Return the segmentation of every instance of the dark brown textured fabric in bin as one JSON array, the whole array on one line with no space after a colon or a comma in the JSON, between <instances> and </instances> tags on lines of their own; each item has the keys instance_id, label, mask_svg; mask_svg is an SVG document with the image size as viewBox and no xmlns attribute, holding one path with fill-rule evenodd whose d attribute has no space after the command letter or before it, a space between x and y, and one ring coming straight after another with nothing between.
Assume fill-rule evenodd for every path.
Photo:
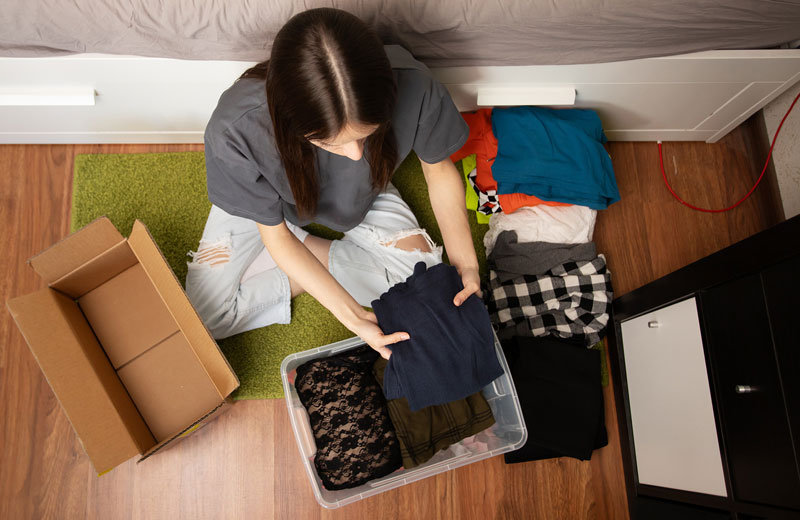
<instances>
[{"instance_id":1,"label":"dark brown textured fabric in bin","mask_svg":"<svg viewBox=\"0 0 800 520\"><path fill-rule=\"evenodd\" d=\"M317 449L314 463L318 474L325 488L331 490L345 489L359 486L373 479L382 477L400 468L401 463L399 446L388 415L384 397L371 371L378 353L365 346L335 356L312 360L298 367L296 372L295 387L301 402L307 410Z\"/></svg>"},{"instance_id":2,"label":"dark brown textured fabric in bin","mask_svg":"<svg viewBox=\"0 0 800 520\"><path fill-rule=\"evenodd\" d=\"M431 459L437 452L470 436L478 433L493 425L495 421L490 408L482 394L478 392L463 399L440 405L429 406L415 412L411 411L407 399L401 398L387 401L388 411L398 439L404 468L411 469ZM384 373L387 363L385 359L378 357L373 366L373 372L378 383L382 386Z\"/></svg>"}]
</instances>

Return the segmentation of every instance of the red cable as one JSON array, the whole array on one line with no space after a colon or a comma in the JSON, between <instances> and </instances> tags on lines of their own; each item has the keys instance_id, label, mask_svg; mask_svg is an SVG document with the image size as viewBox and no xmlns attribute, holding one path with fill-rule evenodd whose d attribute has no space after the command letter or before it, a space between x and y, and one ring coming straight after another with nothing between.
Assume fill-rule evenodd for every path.
<instances>
[{"instance_id":1,"label":"red cable","mask_svg":"<svg viewBox=\"0 0 800 520\"><path fill-rule=\"evenodd\" d=\"M712 213L719 213L728 211L734 209L747 199L756 188L762 179L766 170L778 135L784 122L800 97L799 92L783 117L774 135L764 167L759 177L747 194L731 206L721 209L708 209L697 207L685 201L678 195L675 192L669 183L665 172L663 162L662 144L659 140L658 146L660 165L662 176L667 187L671 194L682 204L692 209L703 212Z\"/></svg>"}]
</instances>

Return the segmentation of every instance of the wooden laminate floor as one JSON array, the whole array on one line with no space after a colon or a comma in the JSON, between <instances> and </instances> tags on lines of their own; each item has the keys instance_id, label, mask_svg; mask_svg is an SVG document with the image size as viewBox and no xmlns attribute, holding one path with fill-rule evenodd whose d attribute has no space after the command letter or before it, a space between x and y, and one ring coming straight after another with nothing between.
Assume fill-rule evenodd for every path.
<instances>
[{"instance_id":1,"label":"wooden laminate floor","mask_svg":"<svg viewBox=\"0 0 800 520\"><path fill-rule=\"evenodd\" d=\"M507 466L500 456L429 478L337 510L324 510L316 504L298 455L283 400L239 401L229 412L185 440L139 465L133 460L98 478L8 312L0 312L0 519L80 518L131 519L342 518L571 519L578 518L625 519L628 515L615 407L611 386L605 390L609 446L596 452L590 462L562 459ZM700 214L678 205L662 186L655 143L611 143L610 148L623 200L599 215L595 235L599 252L606 254L617 296L774 224L783 218L770 181L736 211L717 215ZM196 145L73 145L33 146L0 145L0 293L4 300L42 287L25 260L68 233L73 158L76 153L181 151L202 149ZM675 188L693 203L718 207L738 199L754 180L763 160L752 120L713 146L700 143L666 143L665 160Z\"/></svg>"}]
</instances>

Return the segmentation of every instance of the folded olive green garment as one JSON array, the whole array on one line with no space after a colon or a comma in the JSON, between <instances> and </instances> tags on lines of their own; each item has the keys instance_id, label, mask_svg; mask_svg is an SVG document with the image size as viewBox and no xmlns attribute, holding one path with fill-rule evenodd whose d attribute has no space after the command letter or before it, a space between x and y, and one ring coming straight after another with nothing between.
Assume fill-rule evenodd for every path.
<instances>
[{"instance_id":1,"label":"folded olive green garment","mask_svg":"<svg viewBox=\"0 0 800 520\"><path fill-rule=\"evenodd\" d=\"M387 400L387 408L399 442L404 469L411 469L429 460L440 450L478 433L493 425L495 421L490 408L483 395L479 392L462 399L441 405L430 406L412 413L406 398ZM378 358L373 367L373 372L379 384L383 388L384 371L388 362L382 358Z\"/></svg>"}]
</instances>

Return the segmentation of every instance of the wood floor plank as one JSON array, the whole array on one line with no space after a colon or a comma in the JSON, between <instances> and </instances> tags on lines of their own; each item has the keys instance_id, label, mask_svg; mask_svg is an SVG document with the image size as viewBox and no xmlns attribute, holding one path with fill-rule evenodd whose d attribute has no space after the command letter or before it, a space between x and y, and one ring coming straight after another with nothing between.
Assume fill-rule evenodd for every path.
<instances>
[{"instance_id":1,"label":"wood floor plank","mask_svg":"<svg viewBox=\"0 0 800 520\"><path fill-rule=\"evenodd\" d=\"M3 462L0 466L0 482L11 487L15 493L0 500L0 518L55 518L63 515L80 516L86 506L85 484L72 489L64 485L64 480L85 482L84 462L85 456L68 422L8 313L4 311L0 331L3 342L0 359L0 402L3 423L0 447ZM43 285L26 263L26 259L64 235L63 217L69 212L70 174L64 167L69 152L68 148L35 147L14 147L0 157L0 192L3 198L0 213L4 223L1 241L5 253L1 262L4 299L38 289Z\"/></svg>"},{"instance_id":2,"label":"wood floor plank","mask_svg":"<svg viewBox=\"0 0 800 520\"><path fill-rule=\"evenodd\" d=\"M565 458L506 466L500 456L416 482L334 511L323 509L315 501L297 449L283 400L238 402L210 425L139 465L133 460L98 478L10 316L4 312L0 318L0 456L0 518L79 518L100 519L221 518L360 519L390 518L527 519L625 519L628 514L615 407L611 385L604 390L609 445L584 462ZM609 147L623 200L599 214L595 234L598 251L606 255L616 295L620 295L778 222L781 218L771 179L735 212L717 215L700 214L680 205L669 195L661 180L656 146L652 143L611 143ZM77 153L138 153L201 150L199 145L87 145L23 146L0 146L0 219L8 225L1 228L0 285L4 299L34 291L42 285L25 262L28 258L68 233L73 159ZM664 143L666 169L675 188L693 202L718 208L735 200L748 190L763 165L755 124L751 120L718 143Z\"/></svg>"},{"instance_id":3,"label":"wood floor plank","mask_svg":"<svg viewBox=\"0 0 800 520\"><path fill-rule=\"evenodd\" d=\"M612 275L612 285L616 296L632 290L642 284L642 280L654 279L647 229L642 210L648 203L641 191L640 180L650 173L638 164L636 152L641 143L611 143L610 147L612 159L621 196L621 201L598 213L594 237L598 252L605 254L608 267Z\"/></svg>"}]
</instances>

